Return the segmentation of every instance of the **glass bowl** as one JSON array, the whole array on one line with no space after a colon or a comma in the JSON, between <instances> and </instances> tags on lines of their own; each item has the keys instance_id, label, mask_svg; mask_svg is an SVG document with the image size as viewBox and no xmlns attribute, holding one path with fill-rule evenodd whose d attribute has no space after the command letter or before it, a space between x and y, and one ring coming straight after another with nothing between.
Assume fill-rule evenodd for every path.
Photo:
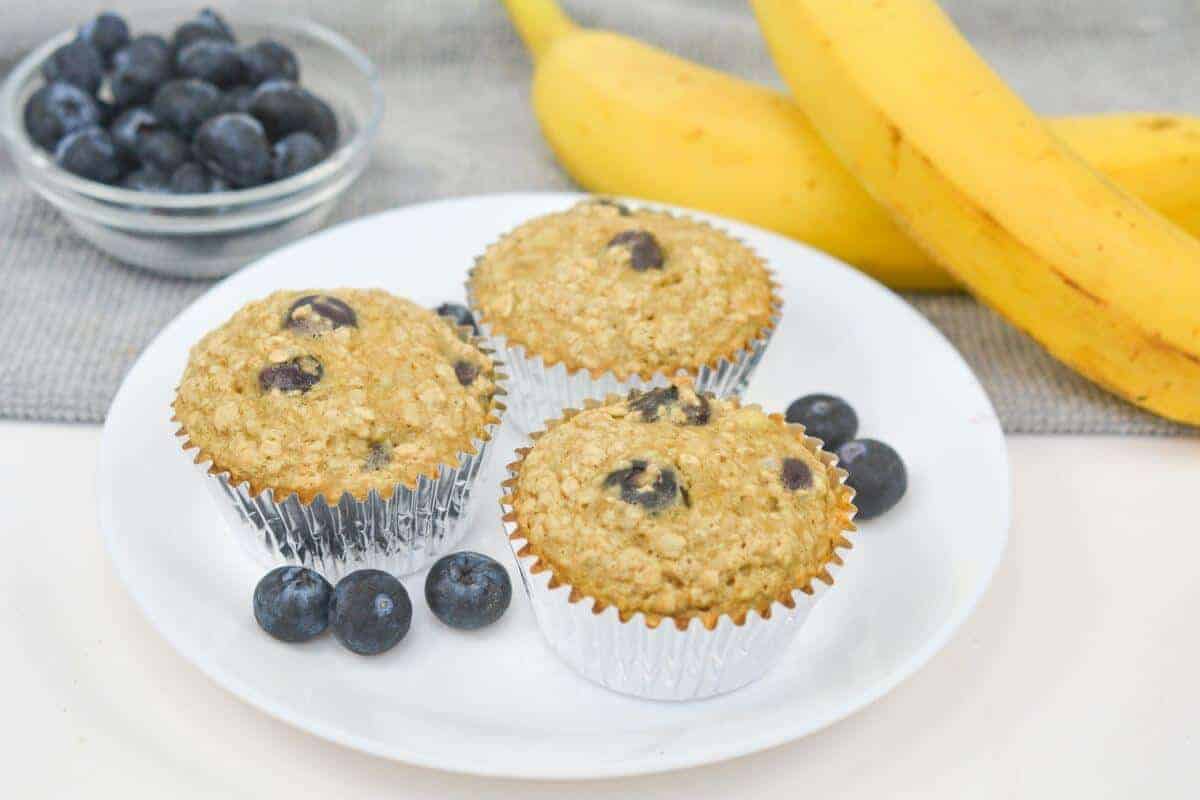
<instances>
[{"instance_id":1,"label":"glass bowl","mask_svg":"<svg viewBox=\"0 0 1200 800\"><path fill-rule=\"evenodd\" d=\"M124 262L172 276L208 278L226 275L264 254L317 229L327 217L336 198L363 172L383 114L383 93L377 68L361 51L337 33L307 20L232 18L240 42L251 42L268 37L291 47L300 61L301 83L330 104L339 119L339 145L324 161L297 176L251 189L195 195L169 195L140 192L86 180L57 167L51 155L34 144L25 130L22 113L27 99L44 83L39 68L54 50L76 37L74 29L53 37L18 63L0 88L0 129L22 180L57 208L78 232L97 247ZM136 31L168 34L182 19L147 15L129 21Z\"/></svg>"}]
</instances>

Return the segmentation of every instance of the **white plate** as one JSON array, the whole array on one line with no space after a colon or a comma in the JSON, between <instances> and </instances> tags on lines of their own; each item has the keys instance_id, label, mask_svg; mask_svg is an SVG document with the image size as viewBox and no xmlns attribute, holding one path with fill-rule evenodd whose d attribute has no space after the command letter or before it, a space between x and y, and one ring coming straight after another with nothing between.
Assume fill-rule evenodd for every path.
<instances>
[{"instance_id":1,"label":"white plate","mask_svg":"<svg viewBox=\"0 0 1200 800\"><path fill-rule=\"evenodd\" d=\"M962 359L922 316L884 288L823 254L747 225L716 220L755 247L778 272L785 298L784 320L750 388L748 398L778 411L800 394L830 390L856 405L865 435L888 440L906 457L910 493L890 515L862 525L845 568L780 665L760 683L714 700L675 705L631 699L588 684L557 661L541 640L498 524L497 483L518 439L506 425L499 436L494 459L477 487L471 528L462 546L490 553L507 565L518 590L507 616L489 630L467 634L442 627L424 607L422 574L405 581L416 606L411 633L398 648L379 658L362 658L343 651L330 636L304 646L284 645L259 632L251 613L251 593L260 574L224 529L212 501L173 438L168 406L191 344L249 300L283 287L381 286L430 306L463 296L462 282L473 257L501 233L529 217L568 206L577 197L563 194L515 194L465 198L399 209L341 226L277 252L214 287L174 320L142 354L115 398L105 426L98 472L100 527L117 572L149 620L176 649L218 683L260 709L322 737L380 756L458 772L533 778L584 778L656 772L733 758L803 736L851 714L889 691L939 651L977 603L1000 559L1010 522L1006 447L988 399Z\"/></svg>"}]
</instances>

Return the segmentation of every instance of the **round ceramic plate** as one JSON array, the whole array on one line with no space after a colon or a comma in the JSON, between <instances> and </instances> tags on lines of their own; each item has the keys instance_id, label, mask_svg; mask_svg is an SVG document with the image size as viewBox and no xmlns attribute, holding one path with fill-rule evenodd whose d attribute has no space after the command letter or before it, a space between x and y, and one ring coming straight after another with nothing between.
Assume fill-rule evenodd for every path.
<instances>
[{"instance_id":1,"label":"round ceramic plate","mask_svg":"<svg viewBox=\"0 0 1200 800\"><path fill-rule=\"evenodd\" d=\"M499 435L493 460L477 485L469 531L461 546L492 554L508 567L518 590L508 614L490 629L466 634L443 627L424 607L422 573L405 580L416 606L411 632L396 650L376 658L355 657L328 636L301 646L278 643L256 628L249 599L260 573L226 531L208 494L174 438L168 407L191 345L245 302L280 288L379 286L427 305L462 299L465 272L485 246L526 218L566 207L579 198L563 194L515 194L466 198L398 209L339 227L279 251L217 285L174 320L145 351L125 380L106 419L98 472L100 526L116 570L150 621L175 648L214 680L247 702L318 736L385 757L459 772L532 778L579 778L656 772L732 758L804 736L861 709L911 675L944 645L977 603L1002 555L1009 522L1009 483L1004 441L989 401L965 363L929 323L897 296L852 269L790 240L738 223L714 219L759 250L779 274L785 301L783 322L748 391L748 399L776 411L806 392L829 391L852 400L862 420L861 435L886 439L906 457L910 478L908 497L886 517L862 524L842 572L776 670L754 685L717 699L679 704L635 700L592 685L561 664L541 640L500 527L497 485L519 437L506 425Z\"/></svg>"}]
</instances>

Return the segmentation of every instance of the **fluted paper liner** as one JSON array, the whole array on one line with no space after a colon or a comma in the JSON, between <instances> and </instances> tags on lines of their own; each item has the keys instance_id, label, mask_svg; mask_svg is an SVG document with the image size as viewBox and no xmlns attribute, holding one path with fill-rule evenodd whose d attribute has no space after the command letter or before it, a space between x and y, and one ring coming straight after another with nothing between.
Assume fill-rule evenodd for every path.
<instances>
[{"instance_id":1,"label":"fluted paper liner","mask_svg":"<svg viewBox=\"0 0 1200 800\"><path fill-rule=\"evenodd\" d=\"M837 532L829 559L812 581L788 589L766 606L736 616L715 612L691 618L662 617L641 612L628 613L585 594L559 577L522 533L515 509L517 484L523 462L531 448L518 448L515 460L507 466L509 478L502 483L501 509L504 528L544 638L561 659L583 676L614 691L650 699L679 701L707 698L741 688L766 674L792 642L843 561L838 551L853 547L845 534L854 530L854 490L845 483L847 472L837 467L837 457L823 450L819 439L806 436L801 425L788 425L780 414L769 414L770 419L787 426L830 472L837 497ZM569 409L532 436L534 440L580 413L582 409ZM583 404L583 410L622 401L623 396L614 395Z\"/></svg>"},{"instance_id":2,"label":"fluted paper liner","mask_svg":"<svg viewBox=\"0 0 1200 800\"><path fill-rule=\"evenodd\" d=\"M720 400L740 396L763 357L782 315L783 301L773 272L766 266L770 277L772 315L767 323L749 342L703 364L681 364L669 369L623 375L604 369L571 368L561 361L547 363L543 357L529 352L521 345L508 342L506 337L494 331L476 300L471 283L472 268L466 284L466 297L480 330L494 349L500 354L510 373L508 417L522 433L529 434L542 428L545 421L558 417L565 409L579 408L589 401L603 398L611 394L626 394L632 389L644 390L665 385L681 378L689 379L697 392L710 392ZM691 220L700 226L714 227L702 220ZM749 249L749 245L726 232L731 237Z\"/></svg>"},{"instance_id":3,"label":"fluted paper liner","mask_svg":"<svg viewBox=\"0 0 1200 800\"><path fill-rule=\"evenodd\" d=\"M357 569L376 568L401 576L421 569L452 550L463 535L471 491L490 454L495 433L506 410L503 363L464 326L459 331L493 361L492 378L497 385L481 434L472 440L470 450L457 454L454 462L440 465L436 473L420 474L412 486L396 483L387 495L372 489L364 498L345 492L333 502L320 493L307 498L293 492L278 497L274 488L247 480L238 481L209 454L189 439L187 431L175 415L171 419L181 425L176 434L184 451L192 456L229 527L251 557L265 566L300 564L315 569L332 582Z\"/></svg>"}]
</instances>

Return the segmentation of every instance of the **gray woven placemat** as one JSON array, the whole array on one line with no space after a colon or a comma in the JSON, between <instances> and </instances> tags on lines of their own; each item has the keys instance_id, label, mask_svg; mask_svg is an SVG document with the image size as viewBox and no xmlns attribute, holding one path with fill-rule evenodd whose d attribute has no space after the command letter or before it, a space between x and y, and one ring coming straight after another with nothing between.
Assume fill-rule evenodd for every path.
<instances>
[{"instance_id":1,"label":"gray woven placemat","mask_svg":"<svg viewBox=\"0 0 1200 800\"><path fill-rule=\"evenodd\" d=\"M371 169L341 202L330 224L397 205L462 194L571 187L543 143L528 104L529 64L498 0L428 0L424 2L345 0L338 2L244 0L225 4L231 21L246 7L311 17L342 32L365 49L385 73L388 111ZM125 371L152 336L208 284L160 278L122 266L78 239L52 209L22 186L5 156L0 161L0 417L41 420L100 421ZM1047 113L1196 108L1200 87L1188 70L1200 24L1200 12L1191 0L954 0L944 3L980 49L1036 108ZM1061 367L1024 336L964 296L909 298L949 337L979 374L1008 433L1184 434L1190 432L1132 408ZM749 10L738 0L609 2L574 0L565 4L582 22L633 33L686 56L755 79L778 83ZM7 0L0 38L0 73L52 33L71 26L92 9L85 4L48 4L41 0ZM181 20L195 11L195 4L137 0L113 5L136 24L138 8L178 7Z\"/></svg>"}]
</instances>

